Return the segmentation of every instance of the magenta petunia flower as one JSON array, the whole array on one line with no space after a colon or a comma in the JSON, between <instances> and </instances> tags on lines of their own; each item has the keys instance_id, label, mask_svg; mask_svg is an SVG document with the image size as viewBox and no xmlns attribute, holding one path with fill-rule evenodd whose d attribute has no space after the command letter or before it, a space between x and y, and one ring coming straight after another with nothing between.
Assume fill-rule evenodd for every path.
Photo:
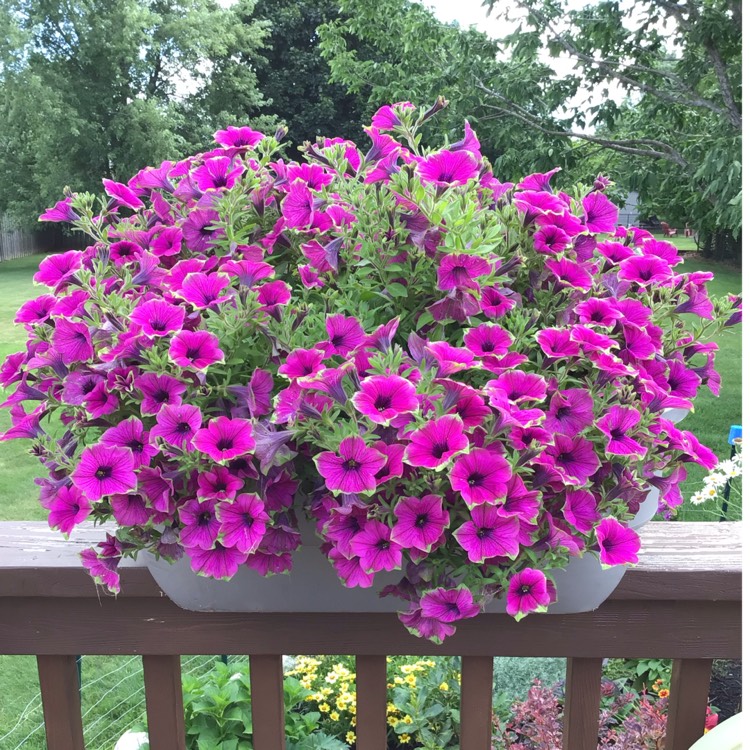
<instances>
[{"instance_id":1,"label":"magenta petunia flower","mask_svg":"<svg viewBox=\"0 0 750 750\"><path fill-rule=\"evenodd\" d=\"M507 353L513 340L512 336L501 326L491 323L483 323L465 332L464 337L464 342L467 348L477 356L482 357L492 356L501 357Z\"/></svg>"},{"instance_id":2,"label":"magenta petunia flower","mask_svg":"<svg viewBox=\"0 0 750 750\"><path fill-rule=\"evenodd\" d=\"M318 472L324 479L329 490L336 493L360 493L371 494L376 488L376 475L386 462L386 457L374 448L369 448L360 436L344 438L341 443L338 453L329 451L318 454L314 459Z\"/></svg>"},{"instance_id":3,"label":"magenta petunia flower","mask_svg":"<svg viewBox=\"0 0 750 750\"><path fill-rule=\"evenodd\" d=\"M533 246L538 251L547 254L556 254L564 251L571 244L571 238L562 228L552 225L544 225L533 236Z\"/></svg>"},{"instance_id":4,"label":"magenta petunia flower","mask_svg":"<svg viewBox=\"0 0 750 750\"><path fill-rule=\"evenodd\" d=\"M149 431L152 440L156 437L160 437L169 445L188 450L192 449L194 436L200 427L202 418L199 407L186 404L164 405L156 415L156 425Z\"/></svg>"},{"instance_id":5,"label":"magenta petunia flower","mask_svg":"<svg viewBox=\"0 0 750 750\"><path fill-rule=\"evenodd\" d=\"M77 220L81 217L76 213L72 207L72 196L69 196L64 199L56 203L52 208L48 208L43 214L39 216L39 221L56 222L72 222Z\"/></svg>"},{"instance_id":6,"label":"magenta petunia flower","mask_svg":"<svg viewBox=\"0 0 750 750\"><path fill-rule=\"evenodd\" d=\"M122 447L130 450L133 456L135 468L148 465L152 457L158 454L158 448L149 443L149 433L145 430L141 421L135 417L131 417L117 425L107 430L102 434L101 442L106 445Z\"/></svg>"},{"instance_id":7,"label":"magenta petunia flower","mask_svg":"<svg viewBox=\"0 0 750 750\"><path fill-rule=\"evenodd\" d=\"M634 530L610 516L601 520L597 526L595 532L600 552L600 559L603 567L627 564L636 564L638 560L638 552L640 548L640 540L638 535Z\"/></svg>"},{"instance_id":8,"label":"magenta petunia flower","mask_svg":"<svg viewBox=\"0 0 750 750\"><path fill-rule=\"evenodd\" d=\"M436 618L424 616L421 609L417 607L406 613L402 612L398 614L399 619L410 634L425 638L435 643L440 644L448 637L454 634L456 630L455 626Z\"/></svg>"},{"instance_id":9,"label":"magenta petunia flower","mask_svg":"<svg viewBox=\"0 0 750 750\"><path fill-rule=\"evenodd\" d=\"M119 593L120 589L120 577L117 569L120 558L119 556L113 556L107 557L98 553L94 547L83 550L80 554L81 562L83 566L97 584L104 586L112 593Z\"/></svg>"},{"instance_id":10,"label":"magenta petunia flower","mask_svg":"<svg viewBox=\"0 0 750 750\"><path fill-rule=\"evenodd\" d=\"M400 116L398 110L414 109L414 104L408 102L398 102L391 105L385 105L380 107L375 113L372 118L372 125L377 128L386 130L395 128L403 123Z\"/></svg>"},{"instance_id":11,"label":"magenta petunia flower","mask_svg":"<svg viewBox=\"0 0 750 750\"><path fill-rule=\"evenodd\" d=\"M546 448L543 456L550 460L552 466L561 472L564 477L572 484L585 484L589 478L600 468L600 461L591 442L582 437L570 437L560 434L555 434L553 445Z\"/></svg>"},{"instance_id":12,"label":"magenta petunia flower","mask_svg":"<svg viewBox=\"0 0 750 750\"><path fill-rule=\"evenodd\" d=\"M519 403L544 400L547 393L547 382L542 376L535 373L528 373L518 370L513 370L502 374L496 379L487 382L487 391L490 398L490 403L494 403L492 398L495 393L502 395L510 402Z\"/></svg>"},{"instance_id":13,"label":"magenta petunia flower","mask_svg":"<svg viewBox=\"0 0 750 750\"><path fill-rule=\"evenodd\" d=\"M602 192L592 192L585 196L582 201L584 212L584 222L588 231L594 233L610 233L614 231L616 226L619 213L616 205L611 202Z\"/></svg>"},{"instance_id":14,"label":"magenta petunia flower","mask_svg":"<svg viewBox=\"0 0 750 750\"><path fill-rule=\"evenodd\" d=\"M628 435L640 422L641 415L638 409L632 407L618 406L612 406L603 417L596 421L596 426L608 439L605 449L609 454L634 457L642 457L646 455L647 448Z\"/></svg>"},{"instance_id":15,"label":"magenta petunia flower","mask_svg":"<svg viewBox=\"0 0 750 750\"><path fill-rule=\"evenodd\" d=\"M201 371L206 370L210 365L224 361L224 354L219 347L219 340L215 335L209 332L200 330L196 331L182 330L172 338L169 348L169 355L171 360L180 367Z\"/></svg>"},{"instance_id":16,"label":"magenta petunia flower","mask_svg":"<svg viewBox=\"0 0 750 750\"><path fill-rule=\"evenodd\" d=\"M121 205L129 208L133 210L138 210L145 207L143 203L134 191L126 185L107 179L103 179L102 182L106 192L114 201L117 205Z\"/></svg>"},{"instance_id":17,"label":"magenta petunia flower","mask_svg":"<svg viewBox=\"0 0 750 750\"><path fill-rule=\"evenodd\" d=\"M288 378L293 381L301 377L306 377L314 374L324 369L322 362L324 358L324 353L317 349L296 349L287 355L285 362L278 369L278 373Z\"/></svg>"},{"instance_id":18,"label":"magenta petunia flower","mask_svg":"<svg viewBox=\"0 0 750 750\"><path fill-rule=\"evenodd\" d=\"M326 358L336 355L344 356L363 344L366 337L361 325L356 317L347 317L341 314L334 314L326 317L326 328L329 340L318 345Z\"/></svg>"},{"instance_id":19,"label":"magenta petunia flower","mask_svg":"<svg viewBox=\"0 0 750 750\"><path fill-rule=\"evenodd\" d=\"M701 377L693 370L685 366L683 362L673 359L667 361L668 369L667 383L671 394L685 398L692 399L697 395L698 389L701 383Z\"/></svg>"},{"instance_id":20,"label":"magenta petunia flower","mask_svg":"<svg viewBox=\"0 0 750 750\"><path fill-rule=\"evenodd\" d=\"M57 303L57 298L52 295L43 295L33 299L29 300L20 307L13 321L18 324L37 324L48 320L54 309Z\"/></svg>"},{"instance_id":21,"label":"magenta petunia flower","mask_svg":"<svg viewBox=\"0 0 750 750\"><path fill-rule=\"evenodd\" d=\"M622 313L615 305L613 299L601 299L592 297L578 304L574 309L582 323L588 323L600 325L606 327L611 327L622 317Z\"/></svg>"},{"instance_id":22,"label":"magenta petunia flower","mask_svg":"<svg viewBox=\"0 0 750 750\"><path fill-rule=\"evenodd\" d=\"M453 490L460 493L466 504L470 507L486 503L495 504L504 498L507 492L507 484L512 475L511 467L507 460L500 454L483 448L476 448L462 455L457 459L450 472L450 483Z\"/></svg>"},{"instance_id":23,"label":"magenta petunia flower","mask_svg":"<svg viewBox=\"0 0 750 750\"><path fill-rule=\"evenodd\" d=\"M530 613L539 611L544 612L550 603L549 582L542 571L530 568L526 568L517 573L512 575L509 580L507 598L506 612L518 621Z\"/></svg>"},{"instance_id":24,"label":"magenta petunia flower","mask_svg":"<svg viewBox=\"0 0 750 750\"><path fill-rule=\"evenodd\" d=\"M255 494L245 493L237 496L233 502L220 502L216 508L216 514L220 524L220 537L223 544L229 547L234 547L244 553L254 553L258 548L266 531L266 524L271 520L265 510L263 501Z\"/></svg>"},{"instance_id":25,"label":"magenta petunia flower","mask_svg":"<svg viewBox=\"0 0 750 750\"><path fill-rule=\"evenodd\" d=\"M211 273L195 272L186 274L183 280L179 294L186 301L198 309L203 309L218 305L231 299L231 288L225 293L230 283L230 279L227 275L220 273Z\"/></svg>"},{"instance_id":26,"label":"magenta petunia flower","mask_svg":"<svg viewBox=\"0 0 750 750\"><path fill-rule=\"evenodd\" d=\"M376 483L380 485L395 477L401 477L403 474L403 457L405 450L405 446L399 443L387 444L382 441L378 441L372 446L386 457L386 462L380 470L375 474Z\"/></svg>"},{"instance_id":27,"label":"magenta petunia flower","mask_svg":"<svg viewBox=\"0 0 750 750\"><path fill-rule=\"evenodd\" d=\"M127 240L123 240L112 244L109 249L110 260L118 267L124 266L127 263L131 263L140 259L143 249L137 243Z\"/></svg>"},{"instance_id":28,"label":"magenta petunia flower","mask_svg":"<svg viewBox=\"0 0 750 750\"><path fill-rule=\"evenodd\" d=\"M483 423L484 419L493 412L487 405L485 401L478 391L471 387L449 379L439 379L433 382L442 386L446 394L443 403L447 412L456 414L460 417L467 428L475 427Z\"/></svg>"},{"instance_id":29,"label":"magenta petunia flower","mask_svg":"<svg viewBox=\"0 0 750 750\"><path fill-rule=\"evenodd\" d=\"M640 286L658 285L668 281L673 277L673 270L665 260L653 255L645 256L632 256L621 262L617 277L623 281L636 283Z\"/></svg>"},{"instance_id":30,"label":"magenta petunia flower","mask_svg":"<svg viewBox=\"0 0 750 750\"><path fill-rule=\"evenodd\" d=\"M422 427L409 433L407 437L409 441L404 456L404 461L410 465L438 470L444 468L452 456L465 450L469 444L468 438L464 432L464 425L460 417L456 415L445 415L435 420L428 422Z\"/></svg>"},{"instance_id":31,"label":"magenta petunia flower","mask_svg":"<svg viewBox=\"0 0 750 750\"><path fill-rule=\"evenodd\" d=\"M653 341L647 332L632 325L625 324L623 327L623 334L624 342L616 353L622 361L628 364L637 364L641 361L652 357L656 351L656 347Z\"/></svg>"},{"instance_id":32,"label":"magenta petunia flower","mask_svg":"<svg viewBox=\"0 0 750 750\"><path fill-rule=\"evenodd\" d=\"M238 127L236 126L229 126L225 129L214 132L214 139L217 143L225 147L240 147L245 146L251 148L258 144L265 137L263 133L254 130L247 126Z\"/></svg>"},{"instance_id":33,"label":"magenta petunia flower","mask_svg":"<svg viewBox=\"0 0 750 750\"><path fill-rule=\"evenodd\" d=\"M208 471L202 471L198 476L197 480L198 484L197 497L201 499L226 500L230 500L234 499L237 493L244 485L244 481L232 473L227 467L221 466L216 466Z\"/></svg>"},{"instance_id":34,"label":"magenta petunia flower","mask_svg":"<svg viewBox=\"0 0 750 750\"><path fill-rule=\"evenodd\" d=\"M192 173L194 181L200 190L231 188L237 181L243 173L243 167L242 163L231 158L220 156L207 159L198 167Z\"/></svg>"},{"instance_id":35,"label":"magenta petunia flower","mask_svg":"<svg viewBox=\"0 0 750 750\"><path fill-rule=\"evenodd\" d=\"M366 521L363 529L353 536L351 543L351 548L354 554L360 558L361 565L366 572L390 571L400 568L402 560L402 547L392 539L390 528L385 524L374 519Z\"/></svg>"},{"instance_id":36,"label":"magenta petunia flower","mask_svg":"<svg viewBox=\"0 0 750 750\"><path fill-rule=\"evenodd\" d=\"M548 357L555 358L560 358L573 357L580 354L580 345L571 340L571 334L569 330L560 328L547 328L537 332L535 337L541 349Z\"/></svg>"},{"instance_id":37,"label":"magenta petunia flower","mask_svg":"<svg viewBox=\"0 0 750 750\"><path fill-rule=\"evenodd\" d=\"M567 389L560 391L556 391L552 396L543 427L548 431L560 433L572 437L578 434L593 423L594 417L593 409L594 403L592 397L586 389Z\"/></svg>"},{"instance_id":38,"label":"magenta petunia flower","mask_svg":"<svg viewBox=\"0 0 750 750\"><path fill-rule=\"evenodd\" d=\"M156 337L168 335L181 329L184 321L185 313L184 309L160 299L153 299L137 306L132 312L130 317L133 322L140 327L145 334L150 337Z\"/></svg>"},{"instance_id":39,"label":"magenta petunia flower","mask_svg":"<svg viewBox=\"0 0 750 750\"><path fill-rule=\"evenodd\" d=\"M93 507L89 499L84 496L76 487L64 485L55 494L48 508L49 512L48 521L50 528L59 530L65 534L69 534L74 527L86 520L92 511Z\"/></svg>"},{"instance_id":40,"label":"magenta petunia flower","mask_svg":"<svg viewBox=\"0 0 750 750\"><path fill-rule=\"evenodd\" d=\"M479 289L479 287L475 280L480 277L489 275L492 269L489 263L481 257L465 254L449 254L442 257L437 272L438 288L444 291L450 291L457 288L464 287Z\"/></svg>"},{"instance_id":41,"label":"magenta petunia flower","mask_svg":"<svg viewBox=\"0 0 750 750\"><path fill-rule=\"evenodd\" d=\"M244 259L242 260L228 260L221 265L221 271L237 279L239 283L244 286L251 287L255 286L259 281L273 276L275 272L274 267L266 262Z\"/></svg>"},{"instance_id":42,"label":"magenta petunia flower","mask_svg":"<svg viewBox=\"0 0 750 750\"><path fill-rule=\"evenodd\" d=\"M106 496L129 492L136 489L137 483L132 452L125 448L105 445L100 442L84 449L71 476L74 485L91 501L95 502Z\"/></svg>"},{"instance_id":43,"label":"magenta petunia flower","mask_svg":"<svg viewBox=\"0 0 750 750\"><path fill-rule=\"evenodd\" d=\"M197 547L201 549L211 549L219 537L220 523L216 516L216 502L212 500L204 500L190 499L178 508L179 519L183 526L180 531L180 541L184 547Z\"/></svg>"},{"instance_id":44,"label":"magenta petunia flower","mask_svg":"<svg viewBox=\"0 0 750 750\"><path fill-rule=\"evenodd\" d=\"M406 379L396 375L373 375L362 380L360 389L352 398L352 403L359 412L377 424L388 425L392 419L403 414L411 413L417 410L419 403L414 385Z\"/></svg>"},{"instance_id":45,"label":"magenta petunia flower","mask_svg":"<svg viewBox=\"0 0 750 750\"><path fill-rule=\"evenodd\" d=\"M559 283L566 287L570 287L584 291L590 290L593 282L591 275L581 263L570 260L566 258L559 259L548 259L545 263L546 267Z\"/></svg>"},{"instance_id":46,"label":"magenta petunia flower","mask_svg":"<svg viewBox=\"0 0 750 750\"><path fill-rule=\"evenodd\" d=\"M496 507L499 515L513 515L518 517L521 522L536 524L537 519L542 505L540 497L540 492L529 490L520 475L513 475L508 482L507 495L502 505Z\"/></svg>"},{"instance_id":47,"label":"magenta petunia flower","mask_svg":"<svg viewBox=\"0 0 750 750\"><path fill-rule=\"evenodd\" d=\"M224 416L220 416L209 421L207 427L198 430L193 438L193 445L195 449L207 455L213 460L218 462L225 461L250 453L256 445L253 436L252 423L245 419L231 419Z\"/></svg>"},{"instance_id":48,"label":"magenta petunia flower","mask_svg":"<svg viewBox=\"0 0 750 750\"><path fill-rule=\"evenodd\" d=\"M44 258L39 265L39 269L33 278L35 282L58 290L72 278L82 265L83 252L75 250L71 250L64 253L50 255Z\"/></svg>"},{"instance_id":49,"label":"magenta petunia flower","mask_svg":"<svg viewBox=\"0 0 750 750\"><path fill-rule=\"evenodd\" d=\"M452 589L447 589L442 587L429 590L422 595L419 603L423 616L433 618L445 623L449 623L464 619L472 618L480 613L480 607L474 601L470 590L465 586L459 586Z\"/></svg>"},{"instance_id":50,"label":"magenta petunia flower","mask_svg":"<svg viewBox=\"0 0 750 750\"><path fill-rule=\"evenodd\" d=\"M523 178L517 185L519 190L547 191L551 193L551 178L562 169L559 166L545 173L535 173Z\"/></svg>"},{"instance_id":51,"label":"magenta petunia flower","mask_svg":"<svg viewBox=\"0 0 750 750\"><path fill-rule=\"evenodd\" d=\"M420 498L412 496L401 498L396 505L394 513L397 520L391 532L391 539L406 549L416 549L426 553L430 552L432 546L436 544L449 524L450 518L448 511L444 508L442 499L436 495L429 494Z\"/></svg>"},{"instance_id":52,"label":"magenta petunia flower","mask_svg":"<svg viewBox=\"0 0 750 750\"><path fill-rule=\"evenodd\" d=\"M465 185L470 179L477 178L479 171L479 164L473 155L468 151L453 151L444 149L429 155L420 161L417 167L417 173L423 182L432 183L442 187L447 187L453 185Z\"/></svg>"},{"instance_id":53,"label":"magenta petunia flower","mask_svg":"<svg viewBox=\"0 0 750 750\"><path fill-rule=\"evenodd\" d=\"M291 185L287 194L281 204L281 212L289 228L295 228L300 229L309 227L314 220L315 214L313 193L304 181L296 180Z\"/></svg>"},{"instance_id":54,"label":"magenta petunia flower","mask_svg":"<svg viewBox=\"0 0 750 750\"><path fill-rule=\"evenodd\" d=\"M152 511L147 507L146 502L140 493L128 493L113 495L110 499L110 505L112 509L112 513L118 524L125 526L141 526L149 522L152 516Z\"/></svg>"},{"instance_id":55,"label":"magenta petunia flower","mask_svg":"<svg viewBox=\"0 0 750 750\"><path fill-rule=\"evenodd\" d=\"M64 365L89 360L95 355L88 326L83 323L71 321L61 317L55 323L55 328L52 338L52 342L55 348L59 352Z\"/></svg>"},{"instance_id":56,"label":"magenta petunia flower","mask_svg":"<svg viewBox=\"0 0 750 750\"><path fill-rule=\"evenodd\" d=\"M615 340L584 325L576 325L571 328L571 341L580 344L583 355L590 355L600 353L614 348L617 344Z\"/></svg>"},{"instance_id":57,"label":"magenta petunia flower","mask_svg":"<svg viewBox=\"0 0 750 750\"><path fill-rule=\"evenodd\" d=\"M93 418L98 418L113 412L118 408L119 402L115 393L110 390L105 381L100 381L96 385L84 398L84 405Z\"/></svg>"},{"instance_id":58,"label":"magenta petunia flower","mask_svg":"<svg viewBox=\"0 0 750 750\"><path fill-rule=\"evenodd\" d=\"M495 506L488 504L481 504L472 508L470 512L470 520L464 523L455 531L454 535L460 546L467 552L468 558L471 562L482 563L488 558L501 557L515 558L519 552L519 519L513 516L501 515Z\"/></svg>"},{"instance_id":59,"label":"magenta petunia flower","mask_svg":"<svg viewBox=\"0 0 750 750\"><path fill-rule=\"evenodd\" d=\"M212 247L213 243L223 235L224 230L216 227L219 221L219 215L216 211L196 208L192 210L181 226L184 243L190 249L197 253L204 253Z\"/></svg>"},{"instance_id":60,"label":"magenta petunia flower","mask_svg":"<svg viewBox=\"0 0 750 750\"><path fill-rule=\"evenodd\" d=\"M360 587L361 588L369 588L373 585L374 579L374 573L368 573L363 569L360 558L355 555L349 558L343 555L339 550L334 547L328 554L328 558L331 562L337 574L345 587L350 588Z\"/></svg>"},{"instance_id":61,"label":"magenta petunia flower","mask_svg":"<svg viewBox=\"0 0 750 750\"><path fill-rule=\"evenodd\" d=\"M425 344L424 350L432 356L437 364L437 378L443 378L457 372L474 367L478 364L475 360L475 356L473 352L467 348L463 347L455 347L443 341L436 341Z\"/></svg>"},{"instance_id":62,"label":"magenta petunia flower","mask_svg":"<svg viewBox=\"0 0 750 750\"><path fill-rule=\"evenodd\" d=\"M236 574L240 566L248 560L248 555L233 547L226 547L217 541L213 548L205 549L198 547L186 547L185 551L189 559L193 571L203 576L219 580L229 580Z\"/></svg>"},{"instance_id":63,"label":"magenta petunia flower","mask_svg":"<svg viewBox=\"0 0 750 750\"><path fill-rule=\"evenodd\" d=\"M154 415L158 413L162 406L167 405L174 406L182 403L182 396L187 388L186 384L166 374L145 373L136 378L134 385L143 397L140 408L143 415Z\"/></svg>"},{"instance_id":64,"label":"magenta petunia flower","mask_svg":"<svg viewBox=\"0 0 750 750\"><path fill-rule=\"evenodd\" d=\"M566 492L563 510L563 515L565 519L573 528L582 533L586 533L590 532L594 525L600 518L597 508L597 500L591 492L581 489Z\"/></svg>"},{"instance_id":65,"label":"magenta petunia flower","mask_svg":"<svg viewBox=\"0 0 750 750\"><path fill-rule=\"evenodd\" d=\"M486 286L481 289L480 307L485 316L491 319L497 319L502 317L515 306L515 302L508 294L504 294L501 290L490 286Z\"/></svg>"}]
</instances>

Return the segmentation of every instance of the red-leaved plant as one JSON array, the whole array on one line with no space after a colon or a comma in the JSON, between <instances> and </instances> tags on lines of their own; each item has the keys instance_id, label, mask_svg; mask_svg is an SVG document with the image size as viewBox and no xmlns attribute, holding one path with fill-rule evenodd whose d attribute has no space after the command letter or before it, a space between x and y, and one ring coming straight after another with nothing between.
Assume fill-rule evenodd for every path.
<instances>
[{"instance_id":1,"label":"red-leaved plant","mask_svg":"<svg viewBox=\"0 0 750 750\"><path fill-rule=\"evenodd\" d=\"M374 585L378 571L404 570L403 582L386 590L404 600L402 620L411 631L439 641L495 597L507 596L507 612L516 617L545 610L556 595L548 572L590 549L607 565L634 564L640 542L628 524L653 486L662 492L662 509L677 507L687 461L713 467L717 459L691 435L662 416L668 407L689 408L701 386L719 392L710 333L740 319L738 298L714 303L706 294L709 273L680 273L676 247L636 227L617 226L617 207L606 197L607 178L561 190L552 187L557 170L528 176L517 184L496 179L468 122L460 141L431 152L420 148L419 127L445 105L441 99L427 111L406 103L380 108L365 131L372 144L367 153L337 137L304 144L302 163L277 158L282 132L270 138L243 126L218 131L216 149L142 170L125 184L104 180L106 199L72 192L40 218L68 222L93 238L90 247L44 258L34 279L47 291L22 306L15 320L29 332L26 348L8 358L0 373L13 423L2 439L27 438L50 476L38 481L51 526L69 534L82 520L114 521L118 530L82 556L94 579L117 592L119 560L145 549L170 560L186 554L195 573L225 580L246 565L264 575L291 570L302 518L314 520L323 549L346 587Z\"/></svg>"}]
</instances>

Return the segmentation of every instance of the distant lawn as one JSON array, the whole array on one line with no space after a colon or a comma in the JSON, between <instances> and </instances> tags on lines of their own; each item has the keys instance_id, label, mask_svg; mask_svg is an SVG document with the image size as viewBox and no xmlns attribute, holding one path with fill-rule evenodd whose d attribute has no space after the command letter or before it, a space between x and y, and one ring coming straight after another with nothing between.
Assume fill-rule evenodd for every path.
<instances>
[{"instance_id":1,"label":"distant lawn","mask_svg":"<svg viewBox=\"0 0 750 750\"><path fill-rule=\"evenodd\" d=\"M718 399L704 389L697 401L695 412L682 423L683 427L692 431L722 459L728 456L727 434L730 424L741 424L741 343L740 326L719 338L720 349L716 363L723 380L722 396ZM26 453L26 445L20 440L0 444L0 520L45 520L45 511L37 504L38 491L33 479L41 474L38 462ZM24 347L25 335L24 329L11 323L22 302L42 292L31 281L42 256L32 256L0 264L0 361ZM709 285L709 292L716 296L741 292L741 274L732 267L690 257L680 268L684 271L712 271L716 277ZM717 520L719 506L695 508L688 503L679 514L686 520ZM683 490L686 499L700 486L705 472L691 464ZM693 250L695 246L692 239L679 237L675 243L682 250ZM0 431L6 430L10 424L7 410L0 410Z\"/></svg>"}]
</instances>

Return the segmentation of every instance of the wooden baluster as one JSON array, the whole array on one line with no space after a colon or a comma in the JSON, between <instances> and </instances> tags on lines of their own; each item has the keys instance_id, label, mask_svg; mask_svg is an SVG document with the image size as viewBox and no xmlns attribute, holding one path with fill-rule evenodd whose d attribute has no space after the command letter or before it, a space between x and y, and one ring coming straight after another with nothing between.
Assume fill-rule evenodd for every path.
<instances>
[{"instance_id":1,"label":"wooden baluster","mask_svg":"<svg viewBox=\"0 0 750 750\"><path fill-rule=\"evenodd\" d=\"M601 688L602 660L597 658L568 658L567 663L563 734L563 750L596 750L598 742L598 728Z\"/></svg>"},{"instance_id":2,"label":"wooden baluster","mask_svg":"<svg viewBox=\"0 0 750 750\"><path fill-rule=\"evenodd\" d=\"M493 657L480 656L463 656L462 659L461 676L460 725L460 750L491 750L492 722Z\"/></svg>"},{"instance_id":3,"label":"wooden baluster","mask_svg":"<svg viewBox=\"0 0 750 750\"><path fill-rule=\"evenodd\" d=\"M281 655L252 655L250 659L251 697L253 732L253 746L258 750L285 750L286 745L284 713L283 674L283 663Z\"/></svg>"},{"instance_id":4,"label":"wooden baluster","mask_svg":"<svg viewBox=\"0 0 750 750\"><path fill-rule=\"evenodd\" d=\"M142 658L143 666L149 741L150 750L185 750L186 746L180 660L180 656L164 656L144 655Z\"/></svg>"},{"instance_id":5,"label":"wooden baluster","mask_svg":"<svg viewBox=\"0 0 750 750\"><path fill-rule=\"evenodd\" d=\"M668 711L666 750L687 750L703 735L711 674L712 659L678 659L673 662Z\"/></svg>"},{"instance_id":6,"label":"wooden baluster","mask_svg":"<svg viewBox=\"0 0 750 750\"><path fill-rule=\"evenodd\" d=\"M385 656L356 656L356 687L357 701L356 746L357 750L385 750L387 739L386 709L387 701L387 673Z\"/></svg>"},{"instance_id":7,"label":"wooden baluster","mask_svg":"<svg viewBox=\"0 0 750 750\"><path fill-rule=\"evenodd\" d=\"M40 689L42 698L44 720L48 750L84 750L84 745L78 675L75 656L49 656L37 656Z\"/></svg>"}]
</instances>

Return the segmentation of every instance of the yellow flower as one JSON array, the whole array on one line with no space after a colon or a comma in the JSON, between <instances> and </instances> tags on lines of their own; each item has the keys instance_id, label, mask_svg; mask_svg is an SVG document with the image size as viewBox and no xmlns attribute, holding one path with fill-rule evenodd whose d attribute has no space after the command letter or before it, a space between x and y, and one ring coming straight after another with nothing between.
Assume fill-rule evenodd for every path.
<instances>
[{"instance_id":1,"label":"yellow flower","mask_svg":"<svg viewBox=\"0 0 750 750\"><path fill-rule=\"evenodd\" d=\"M399 721L395 716L389 716L387 719L387 723L392 727L393 727L400 722Z\"/></svg>"},{"instance_id":2,"label":"yellow flower","mask_svg":"<svg viewBox=\"0 0 750 750\"><path fill-rule=\"evenodd\" d=\"M394 703L388 703L387 706L387 712L390 713L396 713L398 710Z\"/></svg>"},{"instance_id":3,"label":"yellow flower","mask_svg":"<svg viewBox=\"0 0 750 750\"><path fill-rule=\"evenodd\" d=\"M355 743L356 739L356 735L354 732L350 731L346 734L345 738L347 743L351 744Z\"/></svg>"},{"instance_id":4,"label":"yellow flower","mask_svg":"<svg viewBox=\"0 0 750 750\"><path fill-rule=\"evenodd\" d=\"M658 697L661 698L665 698L669 697L670 693L669 689L662 689L658 691Z\"/></svg>"},{"instance_id":5,"label":"yellow flower","mask_svg":"<svg viewBox=\"0 0 750 750\"><path fill-rule=\"evenodd\" d=\"M404 680L407 684L413 687L416 686L417 680L414 674L409 674Z\"/></svg>"},{"instance_id":6,"label":"yellow flower","mask_svg":"<svg viewBox=\"0 0 750 750\"><path fill-rule=\"evenodd\" d=\"M347 704L345 700L344 700L342 696L340 696L336 701L336 707L341 711L342 711L346 710Z\"/></svg>"},{"instance_id":7,"label":"yellow flower","mask_svg":"<svg viewBox=\"0 0 750 750\"><path fill-rule=\"evenodd\" d=\"M409 715L405 715L402 720L403 723L408 725L413 723L413 718Z\"/></svg>"},{"instance_id":8,"label":"yellow flower","mask_svg":"<svg viewBox=\"0 0 750 750\"><path fill-rule=\"evenodd\" d=\"M439 690L444 691L444 692L449 690L449 685L445 682L443 682L438 686Z\"/></svg>"},{"instance_id":9,"label":"yellow flower","mask_svg":"<svg viewBox=\"0 0 750 750\"><path fill-rule=\"evenodd\" d=\"M332 688L326 687L322 687L320 691L325 697L329 696L334 692Z\"/></svg>"},{"instance_id":10,"label":"yellow flower","mask_svg":"<svg viewBox=\"0 0 750 750\"><path fill-rule=\"evenodd\" d=\"M335 721L339 721L340 715L337 711L331 711L330 716L331 720Z\"/></svg>"},{"instance_id":11,"label":"yellow flower","mask_svg":"<svg viewBox=\"0 0 750 750\"><path fill-rule=\"evenodd\" d=\"M304 700L308 702L311 702L316 700L315 696L311 694L307 696L306 696Z\"/></svg>"},{"instance_id":12,"label":"yellow flower","mask_svg":"<svg viewBox=\"0 0 750 750\"><path fill-rule=\"evenodd\" d=\"M318 709L323 713L329 713L331 709L330 705L324 702L319 704Z\"/></svg>"},{"instance_id":13,"label":"yellow flower","mask_svg":"<svg viewBox=\"0 0 750 750\"><path fill-rule=\"evenodd\" d=\"M394 679L394 683L398 685L404 684L404 678L400 677L401 676L396 676Z\"/></svg>"},{"instance_id":14,"label":"yellow flower","mask_svg":"<svg viewBox=\"0 0 750 750\"><path fill-rule=\"evenodd\" d=\"M410 735L408 734L403 734L398 737L400 744L406 744L410 742Z\"/></svg>"},{"instance_id":15,"label":"yellow flower","mask_svg":"<svg viewBox=\"0 0 750 750\"><path fill-rule=\"evenodd\" d=\"M326 682L330 684L334 684L338 681L339 677L335 672L331 671L326 675L325 680Z\"/></svg>"}]
</instances>

